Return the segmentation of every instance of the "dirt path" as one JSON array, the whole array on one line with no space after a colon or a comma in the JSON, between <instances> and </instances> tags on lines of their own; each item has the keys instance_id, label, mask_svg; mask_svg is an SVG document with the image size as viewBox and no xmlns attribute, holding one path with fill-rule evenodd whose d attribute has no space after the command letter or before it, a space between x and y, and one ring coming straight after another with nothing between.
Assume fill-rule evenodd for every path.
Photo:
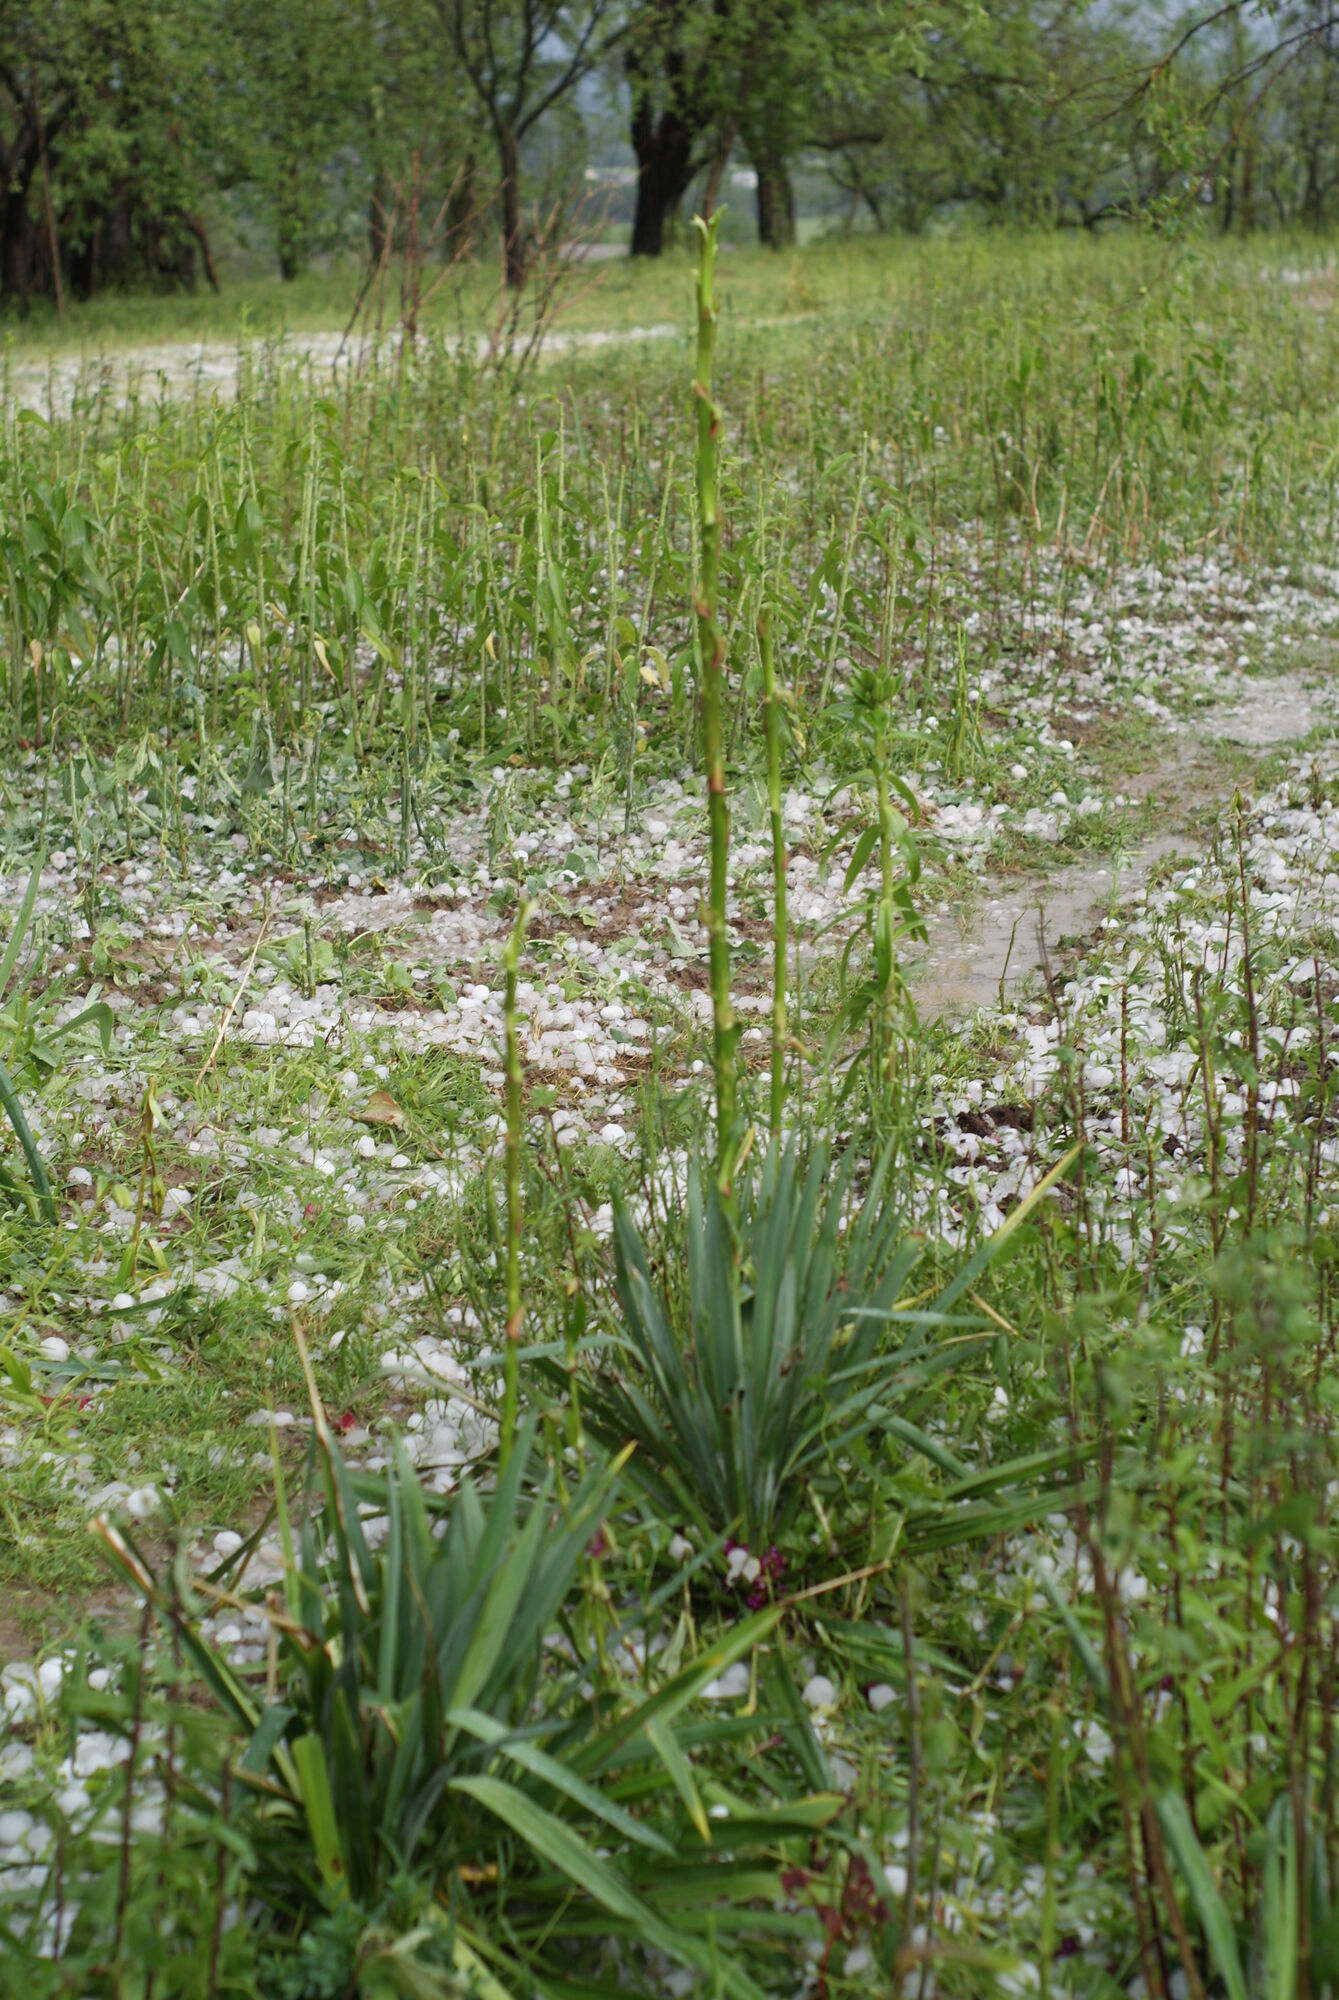
<instances>
[{"instance_id":1,"label":"dirt path","mask_svg":"<svg viewBox=\"0 0 1339 2000\"><path fill-rule=\"evenodd\" d=\"M980 1008L1009 1005L1064 938L1088 935L1100 918L1137 893L1161 861L1195 843L1194 821L1224 805L1221 747L1228 744L1262 753L1303 738L1325 718L1321 708L1302 680L1285 676L1252 682L1248 695L1201 710L1168 744L1160 761L1122 781L1126 796L1137 803L1154 802L1164 824L1119 856L1102 855L990 884L984 897L968 910L944 913L930 921L928 943L907 967L908 982L922 1018L969 1014Z\"/></svg>"},{"instance_id":2,"label":"dirt path","mask_svg":"<svg viewBox=\"0 0 1339 2000\"><path fill-rule=\"evenodd\" d=\"M67 417L76 402L103 393L120 406L138 397L145 400L213 392L224 398L235 394L245 369L272 354L297 367L343 377L396 359L400 343L394 334L377 341L354 338L346 342L339 332L286 334L275 340L251 338L229 342L166 342L100 354L65 354L12 363L4 382L7 405L32 410L47 419ZM553 330L544 335L536 350L547 356L686 337L684 327L666 322L617 329ZM461 342L457 335L437 336L448 352L458 352ZM478 335L475 344L480 362L491 352L487 336Z\"/></svg>"}]
</instances>

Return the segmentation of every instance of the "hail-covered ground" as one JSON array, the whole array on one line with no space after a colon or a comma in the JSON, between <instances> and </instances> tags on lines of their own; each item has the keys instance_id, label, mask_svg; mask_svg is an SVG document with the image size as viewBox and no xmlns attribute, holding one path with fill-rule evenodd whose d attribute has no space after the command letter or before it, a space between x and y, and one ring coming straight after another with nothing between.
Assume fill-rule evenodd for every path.
<instances>
[{"instance_id":1,"label":"hail-covered ground","mask_svg":"<svg viewBox=\"0 0 1339 2000\"><path fill-rule=\"evenodd\" d=\"M99 1000L114 1017L105 1049L94 1022L54 1046L51 1082L26 1108L61 1206L61 1248L43 1271L16 1270L0 1303L10 1394L0 1406L0 1450L10 1526L0 1699L16 1722L54 1700L63 1675L59 1607L75 1596L117 1610L82 1531L89 1515L121 1516L156 1557L183 1543L194 1571L247 1591L280 1567L263 1509L275 1449L296 1458L311 1421L291 1343L300 1327L350 1457L376 1468L397 1426L428 1483L445 1492L495 1441L498 1247L487 1226L501 1170L503 950L520 885L536 900L517 994L532 1146L582 1236L607 1238L614 1190L674 1185L708 1112L704 797L692 768L624 773L577 763L559 774L482 761L461 739L440 741L412 823L354 768L333 726L320 748L285 764L261 736L233 769L209 752L178 782L160 744L125 745L112 768L64 767L35 750L8 780L12 838L0 889L15 914L42 839L33 999L47 1030ZM968 603L965 703L911 714L928 942L906 941L903 966L924 1020L924 1164L911 1221L954 1246L995 1230L1056 1158L1047 1104L1076 1092L1106 1174L1096 1202L1102 1231L1137 1265L1179 1220L1185 1187L1240 1155L1251 1118L1281 1143L1292 1129L1298 1055L1339 1037L1339 761L1333 675L1334 575L1311 567L1263 574L1206 554L1035 592L1016 647L988 671L973 663L974 615ZM800 772L785 797L797 1043L822 1015L865 885L842 886L865 807L821 765ZM1009 1634L1049 1614L1039 1573L1080 1594L1091 1584L1070 1526L1060 1523L981 1549L947 1618L990 1664L975 1692L987 1734L1007 1734L1018 1689ZM1041 1879L1012 1872L996 1808L983 1804L943 1829L934 1920L944 1936L1011 1937L1040 1903ZM733 797L732 936L746 1059L768 1060L771 859L763 794L750 780ZM854 1787L894 1688L858 1653L805 1660L799 1679L835 1784ZM54 1832L35 1809L33 1752L19 1736L3 1748L0 1864L11 1888L39 1880ZM1070 1951L1104 1965L1124 1919L1116 1880L1068 1857L1055 1922ZM1198 1006L1207 983L1257 1017L1259 1089L1205 1069ZM97 1770L125 1751L118 1737L86 1730L61 1766L60 1812L94 1810ZM263 1657L265 1619L242 1606L211 1622L242 1660ZM908 1829L891 1808L881 1836L889 1898L905 1895ZM1339 1140L1325 1137L1310 1202L1331 1202ZM761 1553L733 1550L724 1582L747 1589ZM1095 1717L1084 1726L1085 1754L1100 1771L1111 1745ZM743 1666L706 1690L724 1704L748 1694ZM1028 1990L1027 1964L998 1971L1003 1990ZM557 1255L554 1231L526 1248L532 1260ZM1120 1587L1136 1600L1153 1582L1129 1572Z\"/></svg>"}]
</instances>

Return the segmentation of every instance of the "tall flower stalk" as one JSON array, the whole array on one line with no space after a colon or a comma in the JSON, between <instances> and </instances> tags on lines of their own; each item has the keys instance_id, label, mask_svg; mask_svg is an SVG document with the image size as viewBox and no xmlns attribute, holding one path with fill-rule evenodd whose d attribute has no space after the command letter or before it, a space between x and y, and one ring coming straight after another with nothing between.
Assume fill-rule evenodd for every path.
<instances>
[{"instance_id":1,"label":"tall flower stalk","mask_svg":"<svg viewBox=\"0 0 1339 2000\"><path fill-rule=\"evenodd\" d=\"M723 415L711 395L718 314L714 290L714 272L720 213L693 220L699 239L697 294L698 336L694 394L697 400L696 488L699 523L700 570L694 604L702 666L701 710L710 840L710 874L707 922L713 1014L713 1056L717 1109L717 1172L723 1194L728 1194L733 1175L737 1119L735 1053L738 1036L730 992L730 966L726 919L729 819L725 777L724 685L726 638L718 620L721 525L719 501L719 442Z\"/></svg>"},{"instance_id":2,"label":"tall flower stalk","mask_svg":"<svg viewBox=\"0 0 1339 2000\"><path fill-rule=\"evenodd\" d=\"M515 1438L518 1400L519 1353L524 1317L521 1286L520 1247L522 1222L520 1182L523 1121L523 1074L519 1049L516 1003L520 954L531 906L522 898L511 935L504 950L505 1089L506 1111L505 1161L507 1220L506 1259L506 1298L504 1399L499 1448L500 1465L505 1467Z\"/></svg>"},{"instance_id":3,"label":"tall flower stalk","mask_svg":"<svg viewBox=\"0 0 1339 2000\"><path fill-rule=\"evenodd\" d=\"M784 1103L786 1041L787 1037L786 971L787 934L786 857L781 788L781 696L776 685L774 654L768 613L764 610L758 619L758 638L762 665L768 797L773 871L773 980L769 1127L772 1139L779 1143Z\"/></svg>"}]
</instances>

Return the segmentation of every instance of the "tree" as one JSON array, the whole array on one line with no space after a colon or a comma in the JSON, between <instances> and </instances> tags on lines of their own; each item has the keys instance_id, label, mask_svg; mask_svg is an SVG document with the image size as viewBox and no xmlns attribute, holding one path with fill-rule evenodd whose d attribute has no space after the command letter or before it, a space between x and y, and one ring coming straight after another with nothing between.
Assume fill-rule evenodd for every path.
<instances>
[{"instance_id":1,"label":"tree","mask_svg":"<svg viewBox=\"0 0 1339 2000\"><path fill-rule=\"evenodd\" d=\"M651 0L640 11L626 50L625 67L631 94L631 142L637 162L637 186L630 253L635 257L661 255L667 217L676 210L697 169L696 149L706 117L703 107L704 67L684 32L689 0Z\"/></svg>"},{"instance_id":2,"label":"tree","mask_svg":"<svg viewBox=\"0 0 1339 2000\"><path fill-rule=\"evenodd\" d=\"M1158 196L1175 174L1174 158L1132 88L1155 56L1145 7L1108 0L994 0L989 11L944 5L921 11L921 36L888 37L876 53L853 30L824 71L823 100L810 143L829 153L835 179L884 226L920 229L937 210L962 205L993 221L1090 227Z\"/></svg>"},{"instance_id":3,"label":"tree","mask_svg":"<svg viewBox=\"0 0 1339 2000\"><path fill-rule=\"evenodd\" d=\"M37 292L60 297L65 282L85 296L106 282L131 278L167 283L192 282L199 253L214 276L198 204L207 179L210 138L210 62L216 46L215 19L209 0L8 0L0 17L0 295L20 302Z\"/></svg>"},{"instance_id":4,"label":"tree","mask_svg":"<svg viewBox=\"0 0 1339 2000\"><path fill-rule=\"evenodd\" d=\"M438 10L465 75L477 99L497 150L506 285L515 289L524 282L528 257L521 216L521 158L523 144L542 118L615 49L627 26L623 0L437 0Z\"/></svg>"},{"instance_id":5,"label":"tree","mask_svg":"<svg viewBox=\"0 0 1339 2000\"><path fill-rule=\"evenodd\" d=\"M640 0L623 52L631 97L631 137L639 168L632 254L660 254L667 219L701 170L719 171L736 142L743 146L756 172L758 229L761 242L779 250L796 238L791 163L807 147L849 158L852 148L876 146L896 127L889 111L906 77L921 75L948 34L986 20L977 0L939 0L932 6L909 0Z\"/></svg>"},{"instance_id":6,"label":"tree","mask_svg":"<svg viewBox=\"0 0 1339 2000\"><path fill-rule=\"evenodd\" d=\"M699 173L708 169L718 179L735 144L742 139L759 175L759 222L763 240L779 244L793 234L794 211L787 167L805 120L798 108L805 55L817 44L829 0L641 0L627 39L623 61L631 95L631 140L639 168L631 254L660 255L666 223Z\"/></svg>"},{"instance_id":7,"label":"tree","mask_svg":"<svg viewBox=\"0 0 1339 2000\"><path fill-rule=\"evenodd\" d=\"M224 0L225 130L221 166L224 180L253 189L272 234L281 277L291 281L305 269L318 239L333 232L339 192L334 163L354 148L364 128L363 78L366 74L363 11L356 0Z\"/></svg>"}]
</instances>

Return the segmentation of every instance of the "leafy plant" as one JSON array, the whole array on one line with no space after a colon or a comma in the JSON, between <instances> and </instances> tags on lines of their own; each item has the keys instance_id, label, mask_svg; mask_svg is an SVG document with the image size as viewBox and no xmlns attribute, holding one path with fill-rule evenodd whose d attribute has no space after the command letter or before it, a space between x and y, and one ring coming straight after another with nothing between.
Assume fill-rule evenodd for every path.
<instances>
[{"instance_id":1,"label":"leafy plant","mask_svg":"<svg viewBox=\"0 0 1339 2000\"><path fill-rule=\"evenodd\" d=\"M908 817L893 801L896 795L913 817L918 811L913 793L892 769L890 719L898 690L891 673L862 668L853 673L848 696L834 706L834 715L866 760L853 775L855 784L873 791L876 814L858 833L842 886L848 893L876 858L878 877L861 899L861 926L850 934L839 962L844 1001L833 1027L833 1052L846 1048L852 1032L867 1032L877 1087L886 1081L894 1050L898 1014L908 998L898 962L898 946L905 938L924 939L926 932L911 893L920 879L920 851ZM871 958L865 973L848 986L849 965L855 943L863 936L872 944ZM829 852L850 836L845 828L829 845ZM848 1069L847 1089L859 1072L853 1062Z\"/></svg>"},{"instance_id":2,"label":"leafy plant","mask_svg":"<svg viewBox=\"0 0 1339 2000\"><path fill-rule=\"evenodd\" d=\"M667 1267L663 1290L653 1279L651 1257L624 1204L615 1210L616 1282L631 1369L602 1373L585 1403L587 1422L608 1441L636 1440L633 1470L668 1517L690 1520L711 1531L737 1530L755 1547L786 1530L807 1478L826 1458L830 1428L850 1438L892 1371L887 1365L875 1375L879 1337L916 1260L916 1246L898 1242L894 1218L880 1207L888 1165L883 1162L849 1232L842 1266L838 1248L853 1164L849 1156L830 1181L828 1151L817 1147L804 1174L794 1147L769 1155L758 1183L746 1176L739 1190L738 1238L732 1232L720 1192L691 1171L683 1229L687 1289L677 1288Z\"/></svg>"},{"instance_id":3,"label":"leafy plant","mask_svg":"<svg viewBox=\"0 0 1339 2000\"><path fill-rule=\"evenodd\" d=\"M293 1540L281 1479L277 1505L286 1554L282 1606L268 1609L278 1660L268 1699L207 1640L182 1601L163 1590L128 1538L105 1522L97 1525L106 1546L196 1663L227 1724L244 1739L235 1772L252 1796L245 1828L258 1860L249 1888L254 1921L312 1938L322 1962L332 1954L331 1911L345 1939L374 1933L406 1880L437 1884L437 1900L420 1896L416 1944L445 1970L412 1991L455 1993L459 1980L488 1995L534 1990L584 1962L591 1938L615 1939L717 1979L717 1991L752 2000L762 1989L715 1940L715 1925L733 1900L781 1894L760 1849L813 1834L841 1805L824 1796L711 1819L689 1754L672 1725L708 1682L763 1641L781 1614L773 1610L741 1622L653 1691L595 1701L582 1686L582 1666L540 1676L587 1550L613 1500L617 1463L563 1493L549 1472L526 1494L536 1457L534 1419L522 1427L489 1505L467 1480L439 1523L399 1441L384 1479L352 1475L316 1407L323 1500ZM385 1528L381 1549L369 1547L367 1521Z\"/></svg>"},{"instance_id":4,"label":"leafy plant","mask_svg":"<svg viewBox=\"0 0 1339 2000\"><path fill-rule=\"evenodd\" d=\"M920 1246L902 1235L889 1194L892 1148L878 1162L862 1198L852 1193L857 1161L850 1151L834 1168L826 1146L816 1146L804 1171L794 1145L769 1152L760 1174L740 1181L736 1229L719 1190L691 1169L682 1237L683 1285L677 1281L679 1243L662 1261L662 1284L653 1277L654 1260L623 1203L615 1204L616 1285L629 1368L604 1370L583 1396L585 1421L608 1444L636 1441L631 1469L664 1517L690 1521L711 1533L736 1532L755 1550L788 1533L810 1482L822 1480L835 1444L845 1451L876 1428L950 1472L959 1482L944 1498L968 1501L977 1490L963 1466L913 1419L937 1382L970 1352L974 1343L951 1318L951 1310L1074 1157L1069 1155L1042 1180L927 1308L904 1295ZM1008 1467L995 1469L989 1484L1007 1483Z\"/></svg>"},{"instance_id":5,"label":"leafy plant","mask_svg":"<svg viewBox=\"0 0 1339 2000\"><path fill-rule=\"evenodd\" d=\"M19 967L24 945L31 925L44 859L40 854L30 875L20 909L0 961L0 1029L8 1038L8 1062L21 1062L38 1081L59 1064L58 1041L79 1027L96 1026L105 1053L109 1050L114 1017L105 1002L93 1001L59 1024L50 1022L50 993L35 999L30 990L41 962ZM56 1221L56 1209L46 1169L25 1114L6 1061L0 1057L0 1104L20 1145L45 1220ZM7 1170L0 1166L0 1189L17 1196L20 1190Z\"/></svg>"}]
</instances>

